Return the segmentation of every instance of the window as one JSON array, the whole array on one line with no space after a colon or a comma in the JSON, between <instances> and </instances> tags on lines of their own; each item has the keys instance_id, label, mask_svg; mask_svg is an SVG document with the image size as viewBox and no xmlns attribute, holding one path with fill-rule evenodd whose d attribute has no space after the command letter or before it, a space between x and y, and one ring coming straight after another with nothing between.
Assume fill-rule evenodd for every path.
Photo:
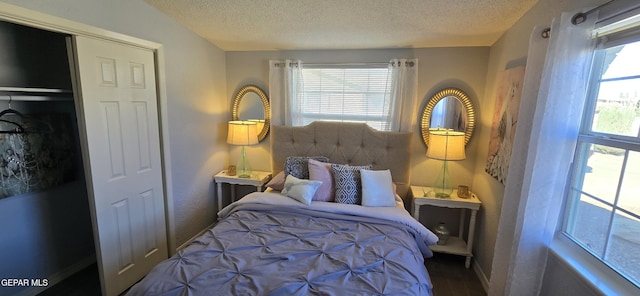
<instances>
[{"instance_id":1,"label":"window","mask_svg":"<svg viewBox=\"0 0 640 296\"><path fill-rule=\"evenodd\" d=\"M305 125L317 120L355 122L365 123L379 130L390 130L392 125L390 115L392 106L391 97L391 74L387 64L381 64L377 67L357 66L317 67L305 65L302 71L303 81L303 90L298 107L293 109L299 112L293 115L296 125Z\"/></svg>"},{"instance_id":2,"label":"window","mask_svg":"<svg viewBox=\"0 0 640 296\"><path fill-rule=\"evenodd\" d=\"M636 285L640 287L640 32L627 31L617 32L599 40L601 45L595 53L583 119L576 149L571 181L569 188L563 230L566 235L601 261Z\"/></svg>"}]
</instances>

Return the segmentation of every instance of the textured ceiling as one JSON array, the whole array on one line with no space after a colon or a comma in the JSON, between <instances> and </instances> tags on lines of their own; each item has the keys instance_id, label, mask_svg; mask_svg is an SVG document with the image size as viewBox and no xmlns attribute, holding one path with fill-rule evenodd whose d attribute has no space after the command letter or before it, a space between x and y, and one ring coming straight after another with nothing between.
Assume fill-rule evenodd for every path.
<instances>
[{"instance_id":1,"label":"textured ceiling","mask_svg":"<svg viewBox=\"0 0 640 296\"><path fill-rule=\"evenodd\" d=\"M345 49L390 48L453 47L462 46L490 46L539 0L143 0L225 51L273 50L282 49Z\"/></svg>"}]
</instances>

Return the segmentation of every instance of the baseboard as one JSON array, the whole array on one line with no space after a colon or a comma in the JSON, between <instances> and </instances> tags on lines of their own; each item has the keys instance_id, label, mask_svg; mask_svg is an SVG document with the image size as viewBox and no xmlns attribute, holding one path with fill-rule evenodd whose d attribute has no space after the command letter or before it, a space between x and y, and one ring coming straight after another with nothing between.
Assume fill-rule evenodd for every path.
<instances>
[{"instance_id":1,"label":"baseboard","mask_svg":"<svg viewBox=\"0 0 640 296\"><path fill-rule=\"evenodd\" d=\"M472 264L474 272L475 272L479 280L485 291L486 292L488 292L489 286L489 282L486 276L479 265L476 260L473 260L473 264Z\"/></svg>"},{"instance_id":2,"label":"baseboard","mask_svg":"<svg viewBox=\"0 0 640 296\"><path fill-rule=\"evenodd\" d=\"M55 285L59 283L78 272L95 263L96 259L95 254L94 255L88 256L65 268L46 277L48 282L46 287L30 287L21 291L14 295L19 296L34 296L45 291L46 289Z\"/></svg>"},{"instance_id":3,"label":"baseboard","mask_svg":"<svg viewBox=\"0 0 640 296\"><path fill-rule=\"evenodd\" d=\"M185 242L179 246L177 247L175 251L177 252L183 249L184 248L194 240L199 237L201 236L207 231L213 227L216 223L213 223L205 228L195 235L190 238Z\"/></svg>"}]
</instances>

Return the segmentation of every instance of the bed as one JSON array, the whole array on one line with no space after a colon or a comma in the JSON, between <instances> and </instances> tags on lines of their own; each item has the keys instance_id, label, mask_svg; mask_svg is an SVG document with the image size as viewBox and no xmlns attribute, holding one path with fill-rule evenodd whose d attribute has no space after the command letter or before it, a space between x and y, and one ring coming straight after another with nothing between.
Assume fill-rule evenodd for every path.
<instances>
[{"instance_id":1,"label":"bed","mask_svg":"<svg viewBox=\"0 0 640 296\"><path fill-rule=\"evenodd\" d=\"M405 209L403 200L409 188L410 168L409 160L411 137L409 133L378 132L364 124L316 122L304 127L273 126L271 132L272 164L274 179L269 190L250 194L222 209L218 214L218 223L175 255L158 265L142 280L131 288L128 295L431 295L431 283L423 259L433 255L427 246L437 243L437 237L414 219ZM332 169L336 177L331 187L333 200L317 199L321 186L330 182L319 182L313 174L319 166ZM344 176L359 177L360 197L355 204L347 201L353 196L342 177L345 168L351 171ZM301 162L309 175L295 177ZM280 188L278 176L286 175L284 185Z\"/></svg>"}]
</instances>

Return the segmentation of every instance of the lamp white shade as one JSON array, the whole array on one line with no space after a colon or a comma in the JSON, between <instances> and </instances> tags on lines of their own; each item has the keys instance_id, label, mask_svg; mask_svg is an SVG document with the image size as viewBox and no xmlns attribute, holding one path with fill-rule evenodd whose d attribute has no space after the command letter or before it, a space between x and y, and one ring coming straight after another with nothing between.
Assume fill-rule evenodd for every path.
<instances>
[{"instance_id":1,"label":"lamp white shade","mask_svg":"<svg viewBox=\"0 0 640 296\"><path fill-rule=\"evenodd\" d=\"M258 143L257 130L257 122L241 121L229 121L228 126L228 130L227 143L234 145L253 145Z\"/></svg>"},{"instance_id":2,"label":"lamp white shade","mask_svg":"<svg viewBox=\"0 0 640 296\"><path fill-rule=\"evenodd\" d=\"M255 122L257 125L257 131L258 135L262 131L265 124L265 120L263 119L248 119L249 122Z\"/></svg>"},{"instance_id":3,"label":"lamp white shade","mask_svg":"<svg viewBox=\"0 0 640 296\"><path fill-rule=\"evenodd\" d=\"M466 158L465 151L465 133L447 130L434 130L430 131L429 140L429 144L426 156L430 158L441 160L463 160Z\"/></svg>"}]
</instances>

